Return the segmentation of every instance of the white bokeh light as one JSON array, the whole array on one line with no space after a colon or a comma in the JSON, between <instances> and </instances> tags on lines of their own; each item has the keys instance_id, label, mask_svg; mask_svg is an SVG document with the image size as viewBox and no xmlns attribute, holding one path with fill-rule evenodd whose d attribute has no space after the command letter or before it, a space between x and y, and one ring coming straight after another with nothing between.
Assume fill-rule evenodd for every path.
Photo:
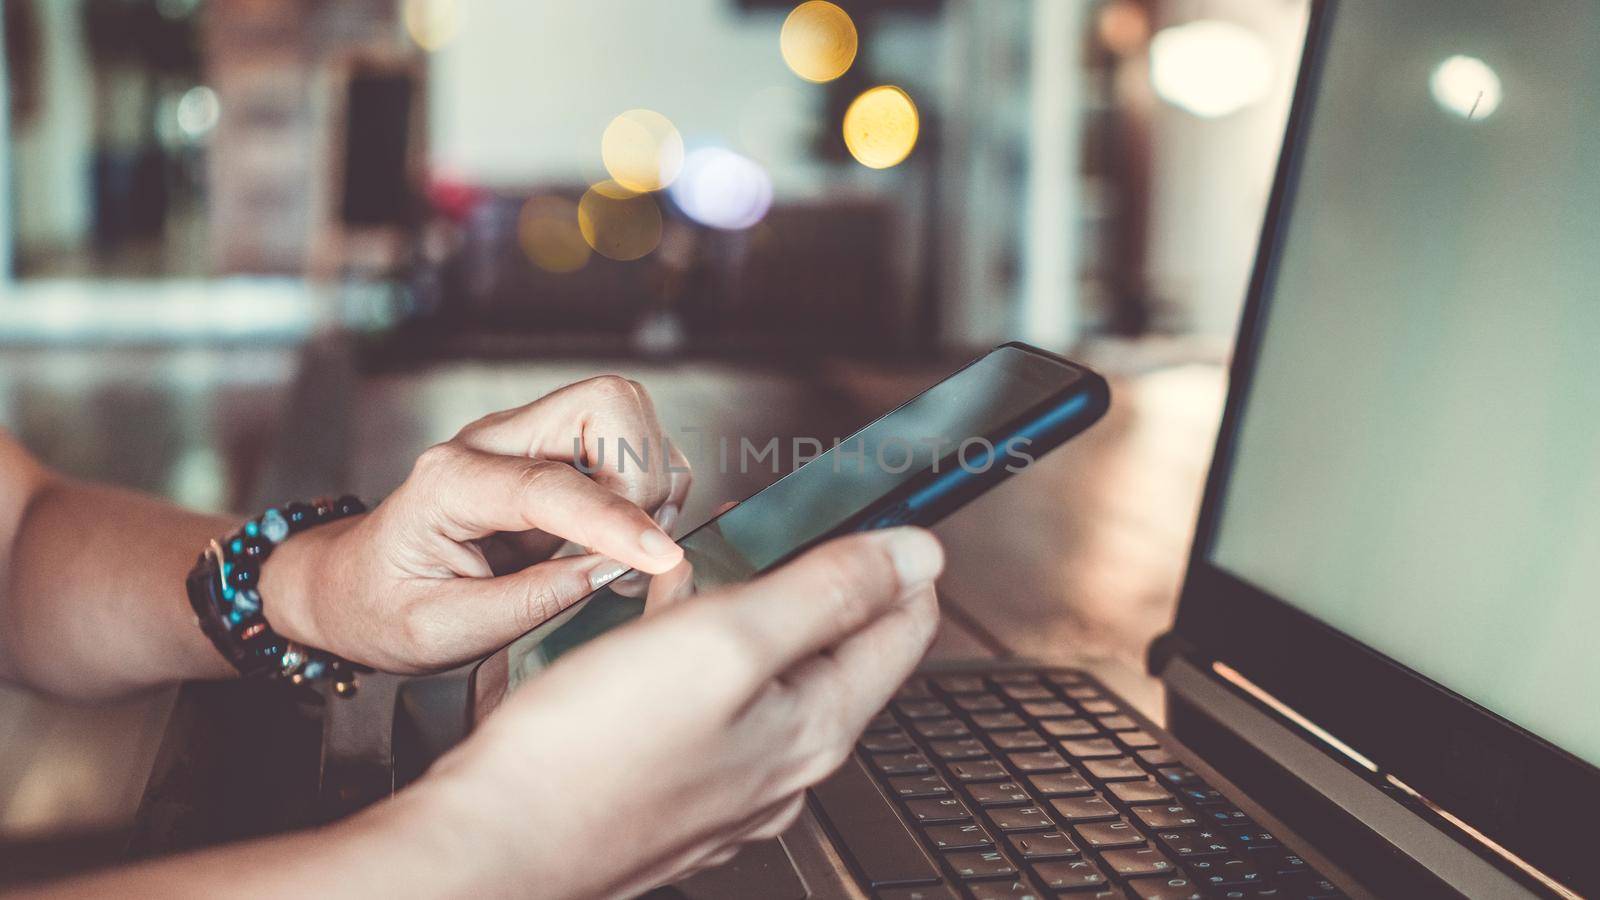
<instances>
[{"instance_id":1,"label":"white bokeh light","mask_svg":"<svg viewBox=\"0 0 1600 900\"><path fill-rule=\"evenodd\" d=\"M772 205L773 187L770 177L762 166L745 156L721 147L705 147L692 152L686 157L680 174L668 189L671 199L687 217L702 225L723 230L740 230L752 227L763 219Z\"/></svg>"},{"instance_id":2,"label":"white bokeh light","mask_svg":"<svg viewBox=\"0 0 1600 900\"><path fill-rule=\"evenodd\" d=\"M1245 27L1226 21L1206 19L1166 28L1155 35L1150 44L1150 70L1153 89L1164 101L1202 118L1219 118L1239 111L1264 99L1272 84L1273 66L1268 49L1260 36Z\"/></svg>"},{"instance_id":3,"label":"white bokeh light","mask_svg":"<svg viewBox=\"0 0 1600 900\"><path fill-rule=\"evenodd\" d=\"M1502 101L1502 85L1497 73L1481 59L1464 55L1454 55L1444 60L1434 69L1429 82L1430 91L1437 104L1446 111L1470 121L1482 120L1494 114Z\"/></svg>"}]
</instances>

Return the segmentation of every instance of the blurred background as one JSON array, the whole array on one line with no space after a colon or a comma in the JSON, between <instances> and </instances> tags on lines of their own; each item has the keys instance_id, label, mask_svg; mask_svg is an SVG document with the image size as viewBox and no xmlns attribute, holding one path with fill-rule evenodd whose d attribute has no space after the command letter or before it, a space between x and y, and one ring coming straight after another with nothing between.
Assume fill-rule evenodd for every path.
<instances>
[{"instance_id":1,"label":"blurred background","mask_svg":"<svg viewBox=\"0 0 1600 900\"><path fill-rule=\"evenodd\" d=\"M1018 649L1048 656L1064 639L1137 662L1146 640L1166 626L1222 396L1222 373L1271 184L1307 16L1305 0L523 0L5 0L0 132L0 423L55 467L214 510L241 510L301 495L350 490L376 500L402 479L417 451L476 417L597 371L623 371L650 386L669 426L753 437L841 434L983 349L1012 338L1071 353L1111 375L1119 407L1092 435L956 518L949 589L1003 623L1050 621ZM172 693L84 715L11 691L0 698L0 835L39 841L58 831L123 828L167 732ZM719 473L699 459L702 476L688 522L776 477L776 473ZM1052 525L1018 535L983 527L1021 509ZM982 580L1011 558L1033 579L1024 591ZM92 760L110 745L120 756L118 781Z\"/></svg>"}]
</instances>

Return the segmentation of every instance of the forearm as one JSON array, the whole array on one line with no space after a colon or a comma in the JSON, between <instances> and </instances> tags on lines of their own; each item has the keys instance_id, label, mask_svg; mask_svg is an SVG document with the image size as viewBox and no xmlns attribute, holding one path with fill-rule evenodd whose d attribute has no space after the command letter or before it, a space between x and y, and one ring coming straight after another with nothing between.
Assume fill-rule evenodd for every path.
<instances>
[{"instance_id":1,"label":"forearm","mask_svg":"<svg viewBox=\"0 0 1600 900\"><path fill-rule=\"evenodd\" d=\"M320 828L161 859L23 890L18 898L109 896L259 897L280 900L286 893L331 897L351 896L420 897L526 894L533 886L505 884L488 871L477 845L457 815L442 804L448 800L425 782L347 820Z\"/></svg>"},{"instance_id":2,"label":"forearm","mask_svg":"<svg viewBox=\"0 0 1600 900\"><path fill-rule=\"evenodd\" d=\"M44 477L32 488L16 523L0 593L0 674L53 694L84 698L113 695L186 678L226 677L232 670L198 628L185 595L184 580L202 547L237 523L225 518L192 513L133 492Z\"/></svg>"}]
</instances>

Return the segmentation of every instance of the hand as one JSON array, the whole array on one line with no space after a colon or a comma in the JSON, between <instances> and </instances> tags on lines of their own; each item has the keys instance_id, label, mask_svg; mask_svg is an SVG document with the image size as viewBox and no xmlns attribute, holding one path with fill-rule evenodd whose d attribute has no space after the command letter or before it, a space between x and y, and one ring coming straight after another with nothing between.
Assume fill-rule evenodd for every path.
<instances>
[{"instance_id":1,"label":"hand","mask_svg":"<svg viewBox=\"0 0 1600 900\"><path fill-rule=\"evenodd\" d=\"M682 552L669 537L691 484L686 461L665 436L642 386L617 376L603 376L565 387L523 407L486 416L421 455L406 481L369 514L315 528L282 544L263 567L261 589L269 623L285 637L383 670L406 673L438 670L490 652L573 603L628 567L659 574L681 562ZM590 550L582 555L545 559L567 540ZM622 441L645 462L619 452Z\"/></svg>"},{"instance_id":2,"label":"hand","mask_svg":"<svg viewBox=\"0 0 1600 900\"><path fill-rule=\"evenodd\" d=\"M676 600L659 611L576 650L507 698L468 740L440 761L418 785L398 797L388 813L397 828L434 835L459 856L452 865L480 874L476 893L522 893L535 884L543 897L629 896L729 858L742 842L777 836L802 809L804 792L844 762L861 730L923 657L939 621L932 582L942 567L942 551L930 533L907 528L840 538L753 582Z\"/></svg>"}]
</instances>

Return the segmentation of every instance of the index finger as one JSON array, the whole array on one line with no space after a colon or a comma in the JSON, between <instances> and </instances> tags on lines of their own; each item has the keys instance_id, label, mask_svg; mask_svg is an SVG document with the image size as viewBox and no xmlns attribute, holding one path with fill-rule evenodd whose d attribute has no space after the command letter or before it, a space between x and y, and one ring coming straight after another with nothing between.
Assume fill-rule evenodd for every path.
<instances>
[{"instance_id":1,"label":"index finger","mask_svg":"<svg viewBox=\"0 0 1600 900\"><path fill-rule=\"evenodd\" d=\"M839 538L812 550L770 574L729 590L706 595L708 614L725 616L739 640L746 641L762 677L773 677L844 640L893 608L902 597L927 587L943 569L943 549L931 533L919 528L897 528Z\"/></svg>"}]
</instances>

